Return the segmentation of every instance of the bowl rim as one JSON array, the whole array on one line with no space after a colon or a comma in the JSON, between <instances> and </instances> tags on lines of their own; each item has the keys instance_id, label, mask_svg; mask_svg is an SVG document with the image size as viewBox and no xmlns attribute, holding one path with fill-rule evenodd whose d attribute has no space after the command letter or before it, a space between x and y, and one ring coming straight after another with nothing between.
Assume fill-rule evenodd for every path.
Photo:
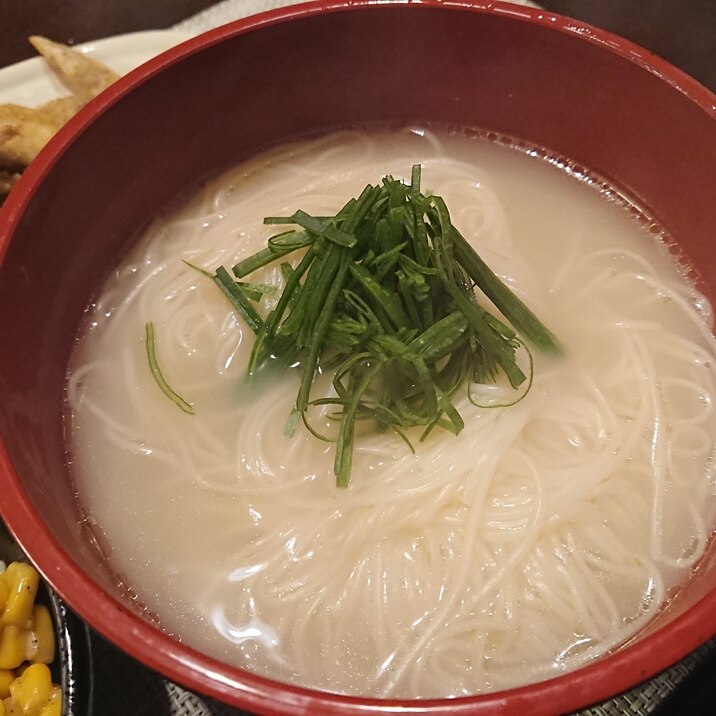
<instances>
[{"instance_id":1,"label":"bowl rim","mask_svg":"<svg viewBox=\"0 0 716 716\"><path fill-rule=\"evenodd\" d=\"M4 489L2 512L15 538L54 590L98 632L143 664L192 689L237 706L263 713L290 714L311 713L360 715L393 712L408 714L501 714L528 707L531 714L546 714L584 707L619 693L667 668L716 634L716 588L676 619L668 627L577 670L547 680L504 691L459 698L412 701L345 696L277 682L225 664L180 643L142 619L87 577L45 526L19 483L4 445L0 439L0 484ZM266 11L202 33L168 50L118 80L68 122L27 169L0 210L0 263L4 256L15 228L42 181L85 128L131 91L165 69L206 48L271 25L318 14L401 6L410 11L433 9L484 13L538 25L597 45L660 78L716 120L716 95L685 73L653 53L628 40L588 24L553 12L494 0L317 0Z\"/></svg>"}]
</instances>

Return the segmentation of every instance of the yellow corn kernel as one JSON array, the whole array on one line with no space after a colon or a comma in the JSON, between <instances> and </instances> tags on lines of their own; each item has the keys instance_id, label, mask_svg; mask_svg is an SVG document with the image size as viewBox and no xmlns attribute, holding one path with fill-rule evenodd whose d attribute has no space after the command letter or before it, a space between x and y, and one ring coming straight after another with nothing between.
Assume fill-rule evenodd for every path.
<instances>
[{"instance_id":1,"label":"yellow corn kernel","mask_svg":"<svg viewBox=\"0 0 716 716\"><path fill-rule=\"evenodd\" d=\"M12 562L2 576L9 593L5 608L0 619L1 623L17 626L27 626L32 618L32 612L39 583L39 574L32 565L20 562Z\"/></svg>"},{"instance_id":2,"label":"yellow corn kernel","mask_svg":"<svg viewBox=\"0 0 716 716\"><path fill-rule=\"evenodd\" d=\"M0 615L5 608L9 594L9 590L6 584L4 579L0 579Z\"/></svg>"},{"instance_id":3,"label":"yellow corn kernel","mask_svg":"<svg viewBox=\"0 0 716 716\"><path fill-rule=\"evenodd\" d=\"M6 699L10 694L10 690L9 688L12 681L14 680L15 676L11 670L7 669L0 669L0 699Z\"/></svg>"},{"instance_id":4,"label":"yellow corn kernel","mask_svg":"<svg viewBox=\"0 0 716 716\"><path fill-rule=\"evenodd\" d=\"M4 625L0 634L0 669L13 669L17 667L25 660L27 645L27 631L17 626L11 625Z\"/></svg>"},{"instance_id":5,"label":"yellow corn kernel","mask_svg":"<svg viewBox=\"0 0 716 716\"><path fill-rule=\"evenodd\" d=\"M41 708L49 702L53 688L51 673L48 667L44 664L32 664L24 671L22 675L15 679L10 686L11 696L14 701L21 709L23 714L37 713Z\"/></svg>"},{"instance_id":6,"label":"yellow corn kernel","mask_svg":"<svg viewBox=\"0 0 716 716\"><path fill-rule=\"evenodd\" d=\"M0 699L7 699L10 695L10 685L17 675L13 670L7 669L0 669Z\"/></svg>"},{"instance_id":7,"label":"yellow corn kernel","mask_svg":"<svg viewBox=\"0 0 716 716\"><path fill-rule=\"evenodd\" d=\"M37 716L61 716L62 710L62 694L60 686L54 686L49 700L46 704L42 706Z\"/></svg>"},{"instance_id":8,"label":"yellow corn kernel","mask_svg":"<svg viewBox=\"0 0 716 716\"><path fill-rule=\"evenodd\" d=\"M24 716L20 707L10 698L3 700L4 712L4 716Z\"/></svg>"},{"instance_id":9,"label":"yellow corn kernel","mask_svg":"<svg viewBox=\"0 0 716 716\"><path fill-rule=\"evenodd\" d=\"M55 632L52 618L49 609L43 605L35 605L33 611L31 633L32 631L31 643L28 648L27 657L34 663L40 663L49 664L53 661L55 652Z\"/></svg>"}]
</instances>

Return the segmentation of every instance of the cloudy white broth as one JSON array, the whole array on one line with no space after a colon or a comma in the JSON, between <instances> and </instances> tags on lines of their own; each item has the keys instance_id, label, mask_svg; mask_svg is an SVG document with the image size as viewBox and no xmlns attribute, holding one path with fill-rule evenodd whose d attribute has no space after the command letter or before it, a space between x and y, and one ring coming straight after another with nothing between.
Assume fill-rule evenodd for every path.
<instances>
[{"instance_id":1,"label":"cloudy white broth","mask_svg":"<svg viewBox=\"0 0 716 716\"><path fill-rule=\"evenodd\" d=\"M82 513L103 545L110 566L166 631L208 655L258 674L320 690L366 696L412 698L454 697L514 687L564 673L619 647L642 629L696 566L712 533L714 514L714 351L710 308L656 236L616 194L533 152L470 133L415 129L340 133L270 151L209 182L188 202L156 219L132 253L123 259L88 310L67 375L68 450ZM263 217L305 212L329 216L386 174L408 182L415 163L422 164L422 189L443 196L454 223L488 264L558 338L563 351L555 357L532 348L533 381L524 398L507 407L479 407L492 402L511 403L509 385L458 390L452 398L466 425L457 436L440 429L408 444L392 431L357 436L349 485L338 488L333 470L334 444L318 440L300 422L291 438L283 431L296 399L298 379L294 374L249 389L245 375L255 336L212 281L193 266L212 272L259 251L280 227L263 225ZM184 412L161 391L149 368L145 327L151 321L161 374L195 411ZM249 279L281 288L285 279L278 260ZM263 298L260 313L275 305L278 293Z\"/></svg>"}]
</instances>

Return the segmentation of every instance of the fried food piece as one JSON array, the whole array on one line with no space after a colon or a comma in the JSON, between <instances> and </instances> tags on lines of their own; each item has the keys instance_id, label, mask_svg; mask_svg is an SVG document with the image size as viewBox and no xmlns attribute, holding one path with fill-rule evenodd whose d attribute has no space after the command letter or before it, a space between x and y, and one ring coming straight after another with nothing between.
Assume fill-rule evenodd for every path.
<instances>
[{"instance_id":1,"label":"fried food piece","mask_svg":"<svg viewBox=\"0 0 716 716\"><path fill-rule=\"evenodd\" d=\"M16 136L18 131L17 125L13 123L0 123L0 145L14 136Z\"/></svg>"},{"instance_id":2,"label":"fried food piece","mask_svg":"<svg viewBox=\"0 0 716 716\"><path fill-rule=\"evenodd\" d=\"M119 76L103 64L67 46L39 36L31 36L30 41L58 77L72 91L71 95L52 100L38 107L27 107L10 103L0 105L0 204L18 179L20 174L35 157L55 133L84 105L116 80Z\"/></svg>"},{"instance_id":3,"label":"fried food piece","mask_svg":"<svg viewBox=\"0 0 716 716\"><path fill-rule=\"evenodd\" d=\"M0 105L0 171L13 172L22 170L30 163L49 140L81 107L81 103L73 95L51 101L35 109L13 104Z\"/></svg>"},{"instance_id":4,"label":"fried food piece","mask_svg":"<svg viewBox=\"0 0 716 716\"><path fill-rule=\"evenodd\" d=\"M11 123L4 124L0 122L0 204L19 178L19 171L22 167L13 165L9 162L3 161L3 147L9 140L17 136L18 132L17 124Z\"/></svg>"},{"instance_id":5,"label":"fried food piece","mask_svg":"<svg viewBox=\"0 0 716 716\"><path fill-rule=\"evenodd\" d=\"M54 125L58 129L62 126L73 116L79 111L83 105L80 99L74 96L67 96L49 101L36 109L48 124Z\"/></svg>"},{"instance_id":6,"label":"fried food piece","mask_svg":"<svg viewBox=\"0 0 716 716\"><path fill-rule=\"evenodd\" d=\"M0 123L7 124L18 123L32 119L37 109L12 103L0 104Z\"/></svg>"},{"instance_id":7,"label":"fried food piece","mask_svg":"<svg viewBox=\"0 0 716 716\"><path fill-rule=\"evenodd\" d=\"M29 40L75 97L85 104L118 79L119 75L114 72L98 61L63 44L55 42L41 36L31 36Z\"/></svg>"},{"instance_id":8,"label":"fried food piece","mask_svg":"<svg viewBox=\"0 0 716 716\"><path fill-rule=\"evenodd\" d=\"M71 96L51 101L34 109L14 104L0 105L0 170L16 170L24 168L38 154L40 150L66 121L80 109L81 103L75 98Z\"/></svg>"},{"instance_id":9,"label":"fried food piece","mask_svg":"<svg viewBox=\"0 0 716 716\"><path fill-rule=\"evenodd\" d=\"M3 199L7 196L14 185L18 180L20 176L20 172L13 172L0 170L0 203L2 203Z\"/></svg>"}]
</instances>

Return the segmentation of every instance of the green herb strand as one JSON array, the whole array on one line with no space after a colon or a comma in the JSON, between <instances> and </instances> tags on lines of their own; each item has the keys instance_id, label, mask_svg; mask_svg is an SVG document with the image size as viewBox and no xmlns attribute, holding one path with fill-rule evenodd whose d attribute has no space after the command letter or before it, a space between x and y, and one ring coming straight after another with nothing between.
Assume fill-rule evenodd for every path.
<instances>
[{"instance_id":1,"label":"green herb strand","mask_svg":"<svg viewBox=\"0 0 716 716\"><path fill-rule=\"evenodd\" d=\"M237 279L297 252L298 259L281 263L284 286L275 307L262 319L257 304L271 290L266 285L234 281L222 266L210 275L257 336L247 370L248 377L258 380L265 370L285 370L298 364L300 383L294 407L286 423L285 434L292 435L299 420L320 440L330 439L310 424L307 413L311 407L333 406L329 419L339 421L334 468L338 487L348 487L358 421L375 430L393 430L411 447L409 429L420 428L418 439L424 440L437 427L457 435L465 426L452 398L463 385L473 403L472 385L497 381L501 373L514 390L526 385L506 407L524 398L532 383L533 360L522 339L545 352L560 351L556 338L489 268L452 223L444 199L421 191L421 166L412 167L409 185L386 175L378 185L367 185L358 197L350 200L333 216L312 216L301 209L286 217L267 217L263 223L298 227L270 238L267 247L233 266ZM334 398L311 398L316 374L333 370ZM488 311L480 302L486 296L501 315Z\"/></svg>"},{"instance_id":2,"label":"green herb strand","mask_svg":"<svg viewBox=\"0 0 716 716\"><path fill-rule=\"evenodd\" d=\"M190 414L194 415L194 407L170 387L163 375L156 358L155 345L154 326L152 322L145 323L145 331L146 349L149 366L152 374L161 391L184 412Z\"/></svg>"}]
</instances>

